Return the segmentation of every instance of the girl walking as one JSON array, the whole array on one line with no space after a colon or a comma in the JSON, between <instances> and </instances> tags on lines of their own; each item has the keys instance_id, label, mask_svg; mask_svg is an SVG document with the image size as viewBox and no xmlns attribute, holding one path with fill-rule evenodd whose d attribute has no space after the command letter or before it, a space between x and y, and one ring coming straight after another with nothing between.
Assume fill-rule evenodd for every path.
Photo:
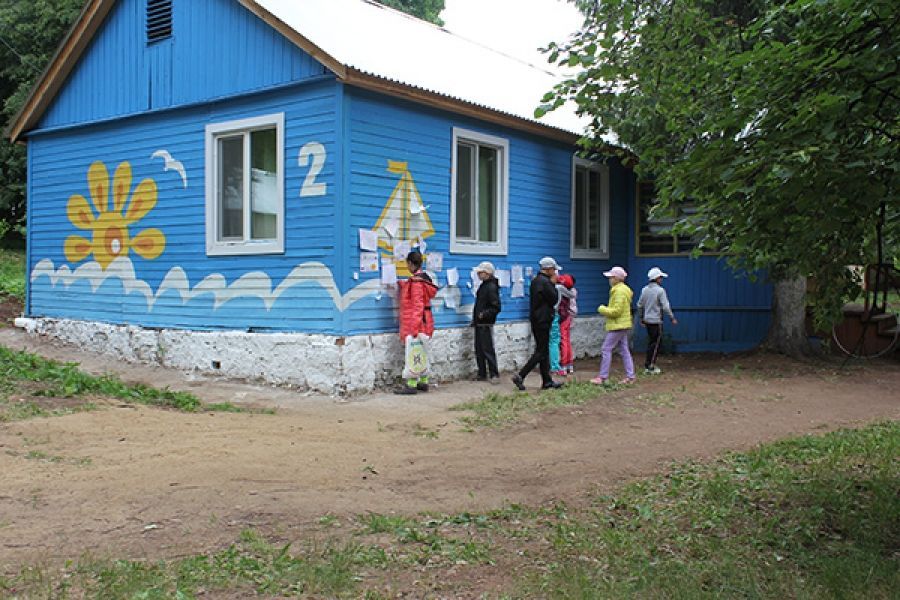
<instances>
[{"instance_id":1,"label":"girl walking","mask_svg":"<svg viewBox=\"0 0 900 600\"><path fill-rule=\"evenodd\" d=\"M591 382L600 385L605 384L608 379L613 350L617 350L622 355L626 376L620 383L628 385L635 383L635 372L633 360L628 345L628 334L632 326L631 304L634 292L624 283L628 273L620 266L615 266L609 271L603 273L608 280L610 286L609 305L601 305L597 311L606 318L606 327L607 333L602 344L600 373Z\"/></svg>"}]
</instances>

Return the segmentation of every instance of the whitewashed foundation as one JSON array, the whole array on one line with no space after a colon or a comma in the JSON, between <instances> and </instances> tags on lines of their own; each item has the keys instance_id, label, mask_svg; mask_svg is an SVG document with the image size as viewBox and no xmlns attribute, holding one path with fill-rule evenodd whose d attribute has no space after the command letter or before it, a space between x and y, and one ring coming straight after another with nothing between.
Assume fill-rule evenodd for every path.
<instances>
[{"instance_id":1,"label":"whitewashed foundation","mask_svg":"<svg viewBox=\"0 0 900 600\"><path fill-rule=\"evenodd\" d=\"M15 324L31 334L45 336L120 360L156 365L289 386L332 395L345 395L369 391L398 381L403 364L403 348L396 334L380 334L345 336L297 333L253 333L230 331L152 330L135 326L52 318L20 318ZM429 348L432 376L435 381L447 381L472 376L476 371L472 327L436 330ZM527 321L495 325L494 336L500 371L519 369L531 355L533 343ZM576 317L572 327L572 344L578 358L598 356L604 335L603 317Z\"/></svg>"}]
</instances>

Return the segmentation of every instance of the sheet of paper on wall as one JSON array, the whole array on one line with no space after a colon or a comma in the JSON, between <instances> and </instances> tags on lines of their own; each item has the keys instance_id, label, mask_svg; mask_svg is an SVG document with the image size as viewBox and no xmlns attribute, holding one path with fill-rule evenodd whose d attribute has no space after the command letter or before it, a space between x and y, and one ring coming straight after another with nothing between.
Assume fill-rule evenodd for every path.
<instances>
[{"instance_id":1,"label":"sheet of paper on wall","mask_svg":"<svg viewBox=\"0 0 900 600\"><path fill-rule=\"evenodd\" d=\"M426 263L429 268L433 270L438 272L442 271L443 261L443 254L441 253L432 252L427 255Z\"/></svg>"},{"instance_id":2,"label":"sheet of paper on wall","mask_svg":"<svg viewBox=\"0 0 900 600\"><path fill-rule=\"evenodd\" d=\"M509 270L496 270L495 275L498 280L500 287L510 287L511 283L511 275Z\"/></svg>"},{"instance_id":3,"label":"sheet of paper on wall","mask_svg":"<svg viewBox=\"0 0 900 600\"><path fill-rule=\"evenodd\" d=\"M382 263L381 276L381 281L383 285L395 285L397 281L396 265L391 261L386 261Z\"/></svg>"},{"instance_id":4,"label":"sheet of paper on wall","mask_svg":"<svg viewBox=\"0 0 900 600\"><path fill-rule=\"evenodd\" d=\"M511 294L510 294L512 298L522 298L525 296L524 287L524 282L520 281L512 282Z\"/></svg>"},{"instance_id":5,"label":"sheet of paper on wall","mask_svg":"<svg viewBox=\"0 0 900 600\"><path fill-rule=\"evenodd\" d=\"M401 240L397 240L394 244L394 256L395 260L405 260L407 256L411 250L411 245L409 241Z\"/></svg>"},{"instance_id":6,"label":"sheet of paper on wall","mask_svg":"<svg viewBox=\"0 0 900 600\"><path fill-rule=\"evenodd\" d=\"M449 309L457 309L460 304L460 291L458 287L453 287L451 288L447 288L443 296L445 306Z\"/></svg>"},{"instance_id":7,"label":"sheet of paper on wall","mask_svg":"<svg viewBox=\"0 0 900 600\"><path fill-rule=\"evenodd\" d=\"M448 286L457 286L459 282L459 276L458 269L455 267L447 269L447 278Z\"/></svg>"},{"instance_id":8,"label":"sheet of paper on wall","mask_svg":"<svg viewBox=\"0 0 900 600\"><path fill-rule=\"evenodd\" d=\"M532 277L534 271L532 266L527 266L525 269L525 275L528 277Z\"/></svg>"},{"instance_id":9,"label":"sheet of paper on wall","mask_svg":"<svg viewBox=\"0 0 900 600\"><path fill-rule=\"evenodd\" d=\"M420 236L416 240L415 244L418 248L420 253L425 254L427 249L427 244L424 239Z\"/></svg>"},{"instance_id":10,"label":"sheet of paper on wall","mask_svg":"<svg viewBox=\"0 0 900 600\"><path fill-rule=\"evenodd\" d=\"M378 272L378 252L360 252L360 265L359 272Z\"/></svg>"},{"instance_id":11,"label":"sheet of paper on wall","mask_svg":"<svg viewBox=\"0 0 900 600\"><path fill-rule=\"evenodd\" d=\"M440 281L437 273L429 269L425 269L425 273L431 278L433 284L439 288L440 288Z\"/></svg>"},{"instance_id":12,"label":"sheet of paper on wall","mask_svg":"<svg viewBox=\"0 0 900 600\"><path fill-rule=\"evenodd\" d=\"M511 279L512 283L520 282L524 282L523 269L522 265L513 265L511 271Z\"/></svg>"},{"instance_id":13,"label":"sheet of paper on wall","mask_svg":"<svg viewBox=\"0 0 900 600\"><path fill-rule=\"evenodd\" d=\"M473 296L476 295L479 288L482 282L478 275L478 272L473 268L470 273L471 281L471 289Z\"/></svg>"},{"instance_id":14,"label":"sheet of paper on wall","mask_svg":"<svg viewBox=\"0 0 900 600\"><path fill-rule=\"evenodd\" d=\"M378 236L376 231L365 229L359 229L359 240L360 250L367 251L376 252L378 248Z\"/></svg>"}]
</instances>

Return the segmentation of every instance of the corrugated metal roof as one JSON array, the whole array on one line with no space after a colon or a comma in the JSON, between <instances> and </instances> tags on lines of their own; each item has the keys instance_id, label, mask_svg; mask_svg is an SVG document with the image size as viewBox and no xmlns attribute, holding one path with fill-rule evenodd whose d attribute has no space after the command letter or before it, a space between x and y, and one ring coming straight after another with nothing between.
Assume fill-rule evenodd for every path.
<instances>
[{"instance_id":1,"label":"corrugated metal roof","mask_svg":"<svg viewBox=\"0 0 900 600\"><path fill-rule=\"evenodd\" d=\"M382 78L429 91L580 135L588 121L577 116L571 106L565 106L539 119L533 117L542 96L561 79L551 72L457 35L449 31L367 0L254 0L257 4L343 65Z\"/></svg>"}]
</instances>

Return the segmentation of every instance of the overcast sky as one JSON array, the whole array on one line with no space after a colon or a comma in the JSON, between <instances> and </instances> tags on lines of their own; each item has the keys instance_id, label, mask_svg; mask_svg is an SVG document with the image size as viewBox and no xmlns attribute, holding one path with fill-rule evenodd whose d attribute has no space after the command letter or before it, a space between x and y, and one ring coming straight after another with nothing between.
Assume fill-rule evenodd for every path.
<instances>
[{"instance_id":1,"label":"overcast sky","mask_svg":"<svg viewBox=\"0 0 900 600\"><path fill-rule=\"evenodd\" d=\"M552 68L546 61L546 56L537 51L537 47L544 47L551 41L562 42L579 29L583 19L578 10L571 4L562 0L445 0L445 8L441 15L446 28L460 35L547 69Z\"/></svg>"}]
</instances>

